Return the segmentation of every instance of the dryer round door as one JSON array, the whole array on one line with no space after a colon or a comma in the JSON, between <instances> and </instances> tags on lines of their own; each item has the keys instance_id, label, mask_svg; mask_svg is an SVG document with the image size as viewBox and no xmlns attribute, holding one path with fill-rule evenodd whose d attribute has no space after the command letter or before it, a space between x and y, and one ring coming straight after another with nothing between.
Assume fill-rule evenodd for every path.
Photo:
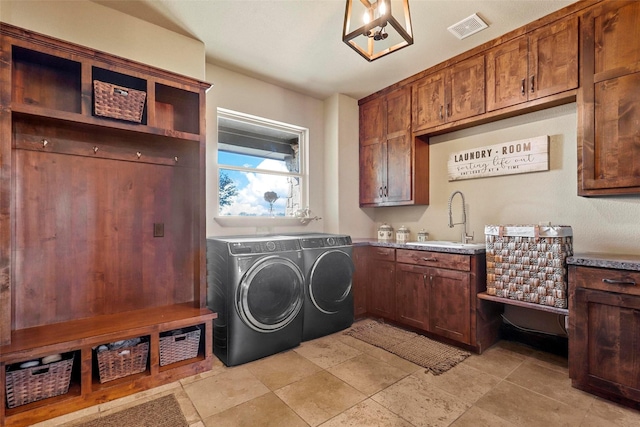
<instances>
[{"instance_id":1,"label":"dryer round door","mask_svg":"<svg viewBox=\"0 0 640 427\"><path fill-rule=\"evenodd\" d=\"M304 299L304 279L300 268L291 260L277 256L271 256L257 260L244 275L238 287L236 295L236 306L238 313L244 322L252 329L259 332L272 332L277 331L285 327L293 321L301 310Z\"/></svg>"},{"instance_id":2,"label":"dryer round door","mask_svg":"<svg viewBox=\"0 0 640 427\"><path fill-rule=\"evenodd\" d=\"M338 312L342 307L344 300L351 294L352 278L354 270L354 265L350 256L342 251L334 250L322 253L317 259L312 268L310 274L308 286L309 295L316 308L326 314L332 314Z\"/></svg>"}]
</instances>

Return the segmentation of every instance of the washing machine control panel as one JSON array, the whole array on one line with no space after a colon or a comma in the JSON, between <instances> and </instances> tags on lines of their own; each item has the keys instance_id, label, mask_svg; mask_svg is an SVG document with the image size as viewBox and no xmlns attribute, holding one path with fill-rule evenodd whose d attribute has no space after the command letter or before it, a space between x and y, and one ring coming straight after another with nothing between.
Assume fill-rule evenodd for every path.
<instances>
[{"instance_id":1,"label":"washing machine control panel","mask_svg":"<svg viewBox=\"0 0 640 427\"><path fill-rule=\"evenodd\" d=\"M253 254L260 253L281 252L299 250L300 246L298 241L294 239L290 240L271 240L257 241L235 242L229 244L230 254Z\"/></svg>"}]
</instances>

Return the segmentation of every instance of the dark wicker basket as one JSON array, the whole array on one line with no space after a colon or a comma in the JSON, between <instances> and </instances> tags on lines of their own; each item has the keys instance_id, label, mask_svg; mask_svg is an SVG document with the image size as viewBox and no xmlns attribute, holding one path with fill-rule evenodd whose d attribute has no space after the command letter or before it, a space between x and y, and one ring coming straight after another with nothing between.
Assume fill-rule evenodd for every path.
<instances>
[{"instance_id":1,"label":"dark wicker basket","mask_svg":"<svg viewBox=\"0 0 640 427\"><path fill-rule=\"evenodd\" d=\"M199 328L195 328L195 329L181 334L162 336L160 338L160 367L184 360L196 357L199 349L201 332Z\"/></svg>"},{"instance_id":2,"label":"dark wicker basket","mask_svg":"<svg viewBox=\"0 0 640 427\"><path fill-rule=\"evenodd\" d=\"M113 118L140 123L142 119L143 112L146 96L146 92L127 88L96 80L94 80L94 112L96 116L100 116Z\"/></svg>"},{"instance_id":3,"label":"dark wicker basket","mask_svg":"<svg viewBox=\"0 0 640 427\"><path fill-rule=\"evenodd\" d=\"M97 359L100 383L103 383L145 371L149 352L149 342L142 342L135 346L97 352Z\"/></svg>"},{"instance_id":4,"label":"dark wicker basket","mask_svg":"<svg viewBox=\"0 0 640 427\"><path fill-rule=\"evenodd\" d=\"M7 371L6 376L6 395L8 408L12 408L40 400L68 393L73 365L73 356L69 359L63 360L45 365L41 365L14 371Z\"/></svg>"}]
</instances>

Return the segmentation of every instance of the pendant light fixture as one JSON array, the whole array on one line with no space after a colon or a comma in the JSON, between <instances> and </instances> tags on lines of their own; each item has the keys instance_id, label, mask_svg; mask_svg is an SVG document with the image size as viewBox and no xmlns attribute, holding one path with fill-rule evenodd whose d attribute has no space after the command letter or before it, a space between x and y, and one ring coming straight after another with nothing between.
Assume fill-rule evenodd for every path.
<instances>
[{"instance_id":1,"label":"pendant light fixture","mask_svg":"<svg viewBox=\"0 0 640 427\"><path fill-rule=\"evenodd\" d=\"M413 37L408 0L346 0L345 18L342 37L343 41L370 62L392 52L413 44Z\"/></svg>"}]
</instances>

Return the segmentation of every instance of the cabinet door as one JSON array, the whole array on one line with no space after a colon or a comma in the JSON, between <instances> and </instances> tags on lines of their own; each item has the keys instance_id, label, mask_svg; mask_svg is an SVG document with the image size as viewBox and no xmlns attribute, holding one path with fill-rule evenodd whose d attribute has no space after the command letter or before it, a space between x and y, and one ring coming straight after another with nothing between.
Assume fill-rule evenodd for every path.
<instances>
[{"instance_id":1,"label":"cabinet door","mask_svg":"<svg viewBox=\"0 0 640 427\"><path fill-rule=\"evenodd\" d=\"M581 62L580 75L581 87L578 105L578 194L582 196L629 194L640 194L640 147L637 142L640 138L640 128L636 125L640 119L640 37L636 37L640 15L640 2L607 2L585 15L581 21Z\"/></svg>"},{"instance_id":2,"label":"cabinet door","mask_svg":"<svg viewBox=\"0 0 640 427\"><path fill-rule=\"evenodd\" d=\"M369 285L367 289L367 308L369 313L374 316L379 316L391 320L395 320L395 262L389 261L372 260L369 266Z\"/></svg>"},{"instance_id":3,"label":"cabinet door","mask_svg":"<svg viewBox=\"0 0 640 427\"><path fill-rule=\"evenodd\" d=\"M360 106L360 121L359 125L360 129L360 187L359 191L361 204L370 204L382 202L383 196L384 177L386 174L386 165L385 161L386 155L385 126L385 106L383 98L376 98Z\"/></svg>"},{"instance_id":4,"label":"cabinet door","mask_svg":"<svg viewBox=\"0 0 640 427\"><path fill-rule=\"evenodd\" d=\"M427 76L415 83L412 88L413 96L413 130L414 132L430 128L444 123L445 119L445 72L444 71Z\"/></svg>"},{"instance_id":5,"label":"cabinet door","mask_svg":"<svg viewBox=\"0 0 640 427\"><path fill-rule=\"evenodd\" d=\"M429 331L433 333L470 345L471 314L470 301L470 276L466 273L441 269L429 269Z\"/></svg>"},{"instance_id":6,"label":"cabinet door","mask_svg":"<svg viewBox=\"0 0 640 427\"><path fill-rule=\"evenodd\" d=\"M354 304L354 316L357 318L364 316L367 312L366 297L367 294L366 289L368 280L367 263L367 252L368 246L354 246L353 249L352 256L355 268L352 280L352 288Z\"/></svg>"},{"instance_id":7,"label":"cabinet door","mask_svg":"<svg viewBox=\"0 0 640 427\"><path fill-rule=\"evenodd\" d=\"M568 19L546 26L533 32L529 38L529 73L527 87L529 100L540 98L558 93L578 87L578 17L574 16Z\"/></svg>"},{"instance_id":8,"label":"cabinet door","mask_svg":"<svg viewBox=\"0 0 640 427\"><path fill-rule=\"evenodd\" d=\"M412 161L413 157L411 139L411 90L408 86L390 93L386 97L386 118L387 139L386 148L386 181L383 192L387 202L411 201L412 197Z\"/></svg>"},{"instance_id":9,"label":"cabinet door","mask_svg":"<svg viewBox=\"0 0 640 427\"><path fill-rule=\"evenodd\" d=\"M396 264L396 320L400 323L420 329L427 330L429 317L428 312L428 289L427 285L429 274L429 268L406 264Z\"/></svg>"},{"instance_id":10,"label":"cabinet door","mask_svg":"<svg viewBox=\"0 0 640 427\"><path fill-rule=\"evenodd\" d=\"M638 349L640 345L640 297L585 289L576 289L571 309L575 317L571 324L570 347L570 376L579 387L594 389L608 395L613 395L640 402L640 363Z\"/></svg>"},{"instance_id":11,"label":"cabinet door","mask_svg":"<svg viewBox=\"0 0 640 427\"><path fill-rule=\"evenodd\" d=\"M640 2L634 1L619 2L606 2L594 13L593 22L588 22L586 26L588 30L593 25L593 35L595 42L591 49L595 54L594 68L586 71L596 72L596 81L603 80L634 72L640 71L640 36L638 32L640 17Z\"/></svg>"},{"instance_id":12,"label":"cabinet door","mask_svg":"<svg viewBox=\"0 0 640 427\"><path fill-rule=\"evenodd\" d=\"M445 108L445 118L447 122L459 120L481 114L485 113L485 57L482 55L477 57L471 58L456 64L448 69L446 85L448 96Z\"/></svg>"},{"instance_id":13,"label":"cabinet door","mask_svg":"<svg viewBox=\"0 0 640 427\"><path fill-rule=\"evenodd\" d=\"M494 48L489 50L486 55L487 61L487 65L486 69L487 75L487 110L490 111L518 104L527 101L526 83L528 64L528 38L524 35L509 42L503 43Z\"/></svg>"}]
</instances>

